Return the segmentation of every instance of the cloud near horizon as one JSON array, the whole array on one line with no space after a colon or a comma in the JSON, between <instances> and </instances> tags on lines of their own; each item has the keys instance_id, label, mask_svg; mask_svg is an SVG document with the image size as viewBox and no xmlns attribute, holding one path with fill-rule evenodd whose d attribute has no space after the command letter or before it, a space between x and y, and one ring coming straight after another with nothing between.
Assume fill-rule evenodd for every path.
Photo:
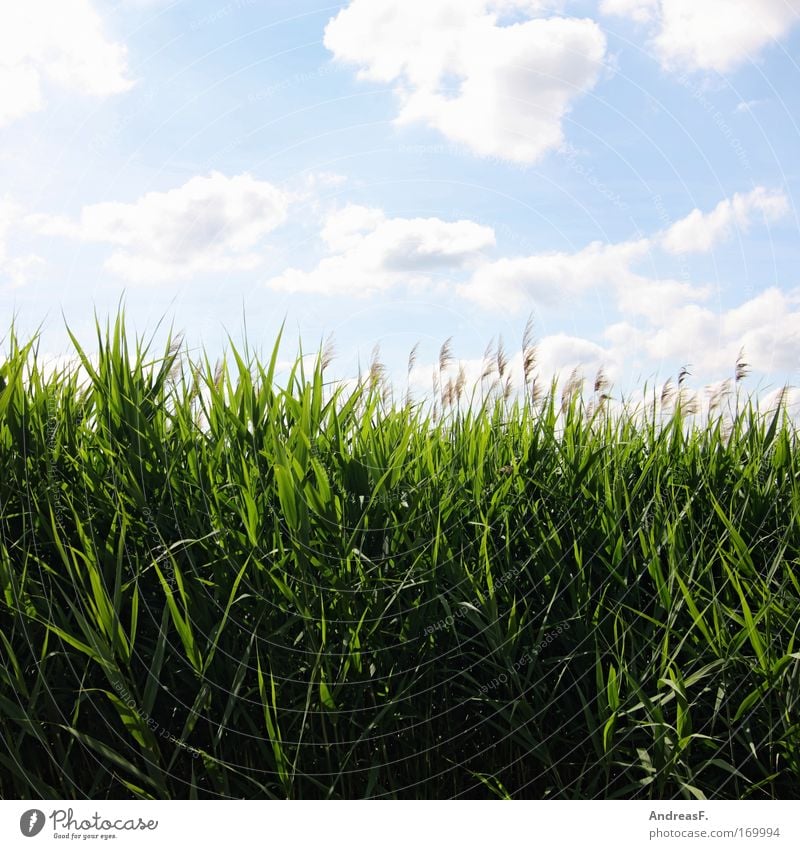
<instances>
[{"instance_id":1,"label":"cloud near horizon","mask_svg":"<svg viewBox=\"0 0 800 849\"><path fill-rule=\"evenodd\" d=\"M76 219L44 215L28 216L27 225L42 234L67 237L81 241L108 244L116 248L104 264L109 271L129 281L143 284L185 279L199 274L254 269L263 261L262 239L286 221L291 200L290 194L265 181L260 181L247 174L230 177L215 171L206 176L195 176L178 188L165 191L151 191L131 203L107 202L85 205Z\"/></svg>"},{"instance_id":2,"label":"cloud near horizon","mask_svg":"<svg viewBox=\"0 0 800 849\"><path fill-rule=\"evenodd\" d=\"M670 226L645 237L618 243L593 242L574 252L558 252L491 258L488 253L496 246L494 229L470 221L388 218L381 210L351 204L326 215L320 233L328 253L310 272L292 268L266 282L269 287L283 292L362 296L384 293L398 286L427 286L429 291L453 292L485 310L522 315L534 306L578 308L589 293L611 302L621 317L598 331L605 344L568 334L551 334L543 350L553 368L570 368L589 357L593 366L604 364L613 371L634 353L649 359L690 361L710 372L733 364L740 348L745 345L751 366L765 371L794 368L800 355L800 294L769 287L738 306L717 312L707 305L717 287L654 273L653 257L700 253L709 254L718 246L761 221L766 227L789 214L790 207L785 193L760 187L719 202L709 213L696 209Z\"/></svg>"}]
</instances>

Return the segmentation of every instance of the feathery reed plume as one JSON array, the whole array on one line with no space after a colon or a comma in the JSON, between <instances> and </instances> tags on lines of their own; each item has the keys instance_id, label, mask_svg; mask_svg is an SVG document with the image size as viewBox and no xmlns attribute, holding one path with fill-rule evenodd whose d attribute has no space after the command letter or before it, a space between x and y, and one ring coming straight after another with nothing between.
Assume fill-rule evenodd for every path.
<instances>
[{"instance_id":1,"label":"feathery reed plume","mask_svg":"<svg viewBox=\"0 0 800 849\"><path fill-rule=\"evenodd\" d=\"M182 359L179 354L184 342L184 334L181 332L171 341L168 347L166 358L172 361L167 377L168 381L174 383L177 379L181 372L182 366Z\"/></svg>"},{"instance_id":2,"label":"feathery reed plume","mask_svg":"<svg viewBox=\"0 0 800 849\"><path fill-rule=\"evenodd\" d=\"M407 370L407 374L409 377L416 363L419 345L419 342L416 342L409 353Z\"/></svg>"},{"instance_id":3,"label":"feathery reed plume","mask_svg":"<svg viewBox=\"0 0 800 849\"><path fill-rule=\"evenodd\" d=\"M746 378L750 371L749 364L744 359L744 349L742 348L739 353L736 363L735 370L735 383L738 383L745 378Z\"/></svg>"},{"instance_id":4,"label":"feathery reed plume","mask_svg":"<svg viewBox=\"0 0 800 849\"><path fill-rule=\"evenodd\" d=\"M523 374L524 382L526 385L530 383L533 377L533 373L536 367L537 361L537 350L536 346L531 346L523 349Z\"/></svg>"},{"instance_id":5,"label":"feathery reed plume","mask_svg":"<svg viewBox=\"0 0 800 849\"><path fill-rule=\"evenodd\" d=\"M534 329L533 316L531 313L526 323L523 335L522 348L523 380L526 386L530 383L537 361L537 349L534 340Z\"/></svg>"},{"instance_id":6,"label":"feathery reed plume","mask_svg":"<svg viewBox=\"0 0 800 849\"><path fill-rule=\"evenodd\" d=\"M459 403L464 392L466 384L466 373L463 364L459 364L459 367L454 389L455 388L456 402Z\"/></svg>"},{"instance_id":7,"label":"feathery reed plume","mask_svg":"<svg viewBox=\"0 0 800 849\"><path fill-rule=\"evenodd\" d=\"M534 339L534 328L533 313L530 313L525 326L523 334L522 346L523 352L529 348L533 347Z\"/></svg>"},{"instance_id":8,"label":"feathery reed plume","mask_svg":"<svg viewBox=\"0 0 800 849\"><path fill-rule=\"evenodd\" d=\"M218 359L215 364L215 368L212 379L213 383L218 391L221 387L224 375L224 363L222 359Z\"/></svg>"},{"instance_id":9,"label":"feathery reed plume","mask_svg":"<svg viewBox=\"0 0 800 849\"><path fill-rule=\"evenodd\" d=\"M327 338L322 350L321 359L321 369L324 371L330 364L335 357L335 344L333 334L332 332Z\"/></svg>"},{"instance_id":10,"label":"feathery reed plume","mask_svg":"<svg viewBox=\"0 0 800 849\"><path fill-rule=\"evenodd\" d=\"M561 402L561 412L564 413L569 406L573 399L581 390L583 385L584 379L580 373L579 368L576 366L571 373L569 378L562 391Z\"/></svg>"},{"instance_id":11,"label":"feathery reed plume","mask_svg":"<svg viewBox=\"0 0 800 849\"><path fill-rule=\"evenodd\" d=\"M374 386L384 380L386 368L380 359L380 347L377 343L372 350L370 363L369 378L370 384Z\"/></svg>"},{"instance_id":12,"label":"feathery reed plume","mask_svg":"<svg viewBox=\"0 0 800 849\"><path fill-rule=\"evenodd\" d=\"M188 400L193 403L200 391L200 383L201 379L199 366L190 360L189 363L189 368L191 375L191 381L188 390Z\"/></svg>"},{"instance_id":13,"label":"feathery reed plume","mask_svg":"<svg viewBox=\"0 0 800 849\"><path fill-rule=\"evenodd\" d=\"M676 407L683 413L690 415L694 415L700 412L700 406L699 399L696 393L693 393L682 387L681 387L677 393Z\"/></svg>"},{"instance_id":14,"label":"feathery reed plume","mask_svg":"<svg viewBox=\"0 0 800 849\"><path fill-rule=\"evenodd\" d=\"M596 375L594 385L594 394L603 394L610 386L610 381L608 380L603 367L601 365Z\"/></svg>"},{"instance_id":15,"label":"feathery reed plume","mask_svg":"<svg viewBox=\"0 0 800 849\"><path fill-rule=\"evenodd\" d=\"M660 399L660 403L662 410L668 410L676 396L676 391L670 376L663 385Z\"/></svg>"},{"instance_id":16,"label":"feathery reed plume","mask_svg":"<svg viewBox=\"0 0 800 849\"><path fill-rule=\"evenodd\" d=\"M167 353L167 357L171 358L176 356L182 347L184 340L184 336L183 332L179 332L170 342Z\"/></svg>"},{"instance_id":17,"label":"feathery reed plume","mask_svg":"<svg viewBox=\"0 0 800 849\"><path fill-rule=\"evenodd\" d=\"M484 353L482 363L483 363L483 367L481 375L481 381L493 374L496 366L496 356L494 348L494 341L491 339Z\"/></svg>"},{"instance_id":18,"label":"feathery reed plume","mask_svg":"<svg viewBox=\"0 0 800 849\"><path fill-rule=\"evenodd\" d=\"M730 392L730 379L726 379L720 384L713 388L707 386L707 390L710 396L709 401L709 414L710 414L719 407Z\"/></svg>"},{"instance_id":19,"label":"feathery reed plume","mask_svg":"<svg viewBox=\"0 0 800 849\"><path fill-rule=\"evenodd\" d=\"M449 337L443 344L440 349L439 358L439 371L442 372L446 371L452 361L452 337Z\"/></svg>"},{"instance_id":20,"label":"feathery reed plume","mask_svg":"<svg viewBox=\"0 0 800 849\"><path fill-rule=\"evenodd\" d=\"M502 337L499 337L496 352L496 365L498 374L501 379L503 378L505 371L508 365L508 360L503 346Z\"/></svg>"},{"instance_id":21,"label":"feathery reed plume","mask_svg":"<svg viewBox=\"0 0 800 849\"><path fill-rule=\"evenodd\" d=\"M531 385L530 396L532 406L535 407L540 403L543 395L543 389L539 380L534 379Z\"/></svg>"},{"instance_id":22,"label":"feathery reed plume","mask_svg":"<svg viewBox=\"0 0 800 849\"><path fill-rule=\"evenodd\" d=\"M452 379L448 379L447 384L443 387L441 399L443 410L452 405L454 397L454 387Z\"/></svg>"},{"instance_id":23,"label":"feathery reed plume","mask_svg":"<svg viewBox=\"0 0 800 849\"><path fill-rule=\"evenodd\" d=\"M513 389L513 382L510 373L505 379L503 386L503 399L506 400L511 396Z\"/></svg>"}]
</instances>

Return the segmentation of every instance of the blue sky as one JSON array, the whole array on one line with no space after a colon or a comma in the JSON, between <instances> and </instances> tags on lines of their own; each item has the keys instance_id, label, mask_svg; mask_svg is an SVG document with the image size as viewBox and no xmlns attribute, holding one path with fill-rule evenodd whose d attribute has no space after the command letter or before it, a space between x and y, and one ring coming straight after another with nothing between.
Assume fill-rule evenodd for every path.
<instances>
[{"instance_id":1,"label":"blue sky","mask_svg":"<svg viewBox=\"0 0 800 849\"><path fill-rule=\"evenodd\" d=\"M740 348L753 369L748 385L766 393L800 381L800 258L797 209L800 100L800 0L563 0L355 0L337 5L257 0L29 0L0 10L0 304L6 328L14 315L23 334L43 326L41 349L54 357L68 349L64 319L91 348L94 317L113 314L122 295L132 327L147 334L164 315L194 345L216 352L246 324L250 345L267 349L285 318L291 356L298 336L309 349L333 333L340 376L352 376L378 343L391 373L404 381L407 352L421 343L411 383L424 392L441 343L452 335L454 355L477 378L487 343L501 336L514 366L525 322L533 315L542 377L580 371L591 381L601 365L620 394L667 378L689 363L696 389L730 376Z\"/></svg>"}]
</instances>

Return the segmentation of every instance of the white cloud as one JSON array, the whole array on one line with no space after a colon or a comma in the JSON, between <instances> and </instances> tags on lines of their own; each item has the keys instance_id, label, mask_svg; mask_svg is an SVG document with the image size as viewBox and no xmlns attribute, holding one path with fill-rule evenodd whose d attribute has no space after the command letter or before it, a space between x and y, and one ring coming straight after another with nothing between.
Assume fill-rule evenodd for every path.
<instances>
[{"instance_id":1,"label":"white cloud","mask_svg":"<svg viewBox=\"0 0 800 849\"><path fill-rule=\"evenodd\" d=\"M745 232L750 225L754 213L759 212L767 222L777 221L789 211L789 203L785 195L779 191L769 191L761 186L746 194L735 194L733 198L722 200L711 213L703 213L697 209L670 227L662 237L662 246L671 253L678 254L697 252L707 252L724 239L729 237L734 227Z\"/></svg>"},{"instance_id":2,"label":"white cloud","mask_svg":"<svg viewBox=\"0 0 800 849\"><path fill-rule=\"evenodd\" d=\"M17 256L9 255L8 242L9 233L15 222L19 220L21 213L20 207L8 197L0 197L0 285L11 288L19 288L27 283L31 275L44 266L44 262L39 256L32 254Z\"/></svg>"},{"instance_id":3,"label":"white cloud","mask_svg":"<svg viewBox=\"0 0 800 849\"><path fill-rule=\"evenodd\" d=\"M606 13L627 16L638 21L653 21L653 45L663 65L671 70L713 70L724 73L748 61L753 61L764 47L783 38L800 19L800 0L603 0L600 10Z\"/></svg>"},{"instance_id":4,"label":"white cloud","mask_svg":"<svg viewBox=\"0 0 800 849\"><path fill-rule=\"evenodd\" d=\"M734 227L746 230L757 216L772 222L789 212L788 200L783 193L759 187L746 194L735 194L708 213L696 210L667 229L644 238L617 243L594 242L574 252L550 252L523 256L487 257L485 252L496 244L493 230L470 221L445 222L438 218L388 219L381 209L351 204L327 216L320 233L328 253L311 272L290 268L267 284L276 290L366 295L401 285L433 287L437 270L469 272L456 283L451 273L448 285L459 295L489 310L526 311L534 300L541 306L557 306L579 301L588 291L609 299L624 314L640 316L656 323L663 314L709 300L712 287L695 285L687 279L672 279L640 268L647 259L652 264L658 252L672 253L707 252L733 233Z\"/></svg>"},{"instance_id":5,"label":"white cloud","mask_svg":"<svg viewBox=\"0 0 800 849\"><path fill-rule=\"evenodd\" d=\"M33 111L37 111L43 107L44 101L40 88L39 75L35 69L21 65L11 66L3 64L0 57L0 128Z\"/></svg>"},{"instance_id":6,"label":"white cloud","mask_svg":"<svg viewBox=\"0 0 800 849\"><path fill-rule=\"evenodd\" d=\"M209 176L195 176L179 188L163 192L149 192L133 203L105 202L84 207L77 221L46 216L30 216L29 225L45 234L66 236L90 242L106 243L118 247L106 263L108 269L131 281L143 283L185 278L204 273L255 268L262 259L257 249L263 237L285 221L291 197L268 182L258 181L248 174L229 177L213 171Z\"/></svg>"},{"instance_id":7,"label":"white cloud","mask_svg":"<svg viewBox=\"0 0 800 849\"><path fill-rule=\"evenodd\" d=\"M669 279L651 279L644 276L629 273L616 282L616 296L617 306L623 313L645 317L650 321L657 323L663 315L674 313L692 302L709 300L713 290L707 286L698 286L685 281Z\"/></svg>"},{"instance_id":8,"label":"white cloud","mask_svg":"<svg viewBox=\"0 0 800 849\"><path fill-rule=\"evenodd\" d=\"M576 368L584 378L593 378L596 372L603 366L608 377L613 379L614 370L610 368L610 363L617 358L613 352L587 339L562 333L545 336L537 345L537 362L540 375L549 381L553 376L557 377L560 383Z\"/></svg>"},{"instance_id":9,"label":"white cloud","mask_svg":"<svg viewBox=\"0 0 800 849\"><path fill-rule=\"evenodd\" d=\"M789 212L786 196L760 187L725 200L709 212L695 211L671 227L642 238L616 243L594 242L574 252L554 252L495 259L485 254L495 243L493 230L470 221L446 222L436 218L389 218L379 209L351 204L327 216L320 234L329 254L310 271L290 269L268 283L273 289L334 295L369 295L402 285L425 287L426 291L454 292L485 309L519 314L530 310L533 301L542 306L566 306L577 315L588 307L587 293L616 317L595 340L558 332L539 341L539 372L547 381L554 374L562 379L577 365L589 379L601 364L612 379L633 367L645 369L648 363L692 363L697 380L731 372L741 347L754 370L766 373L796 370L800 357L800 293L770 289L734 308L712 309L709 304L717 288L657 273L660 262L674 263L669 254L711 250L735 232L761 220L772 221ZM412 385L429 388L430 368L412 374ZM469 384L483 371L479 361L464 361ZM522 366L512 357L511 369L518 383ZM447 269L446 282L439 284L435 272Z\"/></svg>"},{"instance_id":10,"label":"white cloud","mask_svg":"<svg viewBox=\"0 0 800 849\"><path fill-rule=\"evenodd\" d=\"M734 227L746 230L757 212L768 222L777 220L789 211L788 200L782 192L758 187L746 194L738 194L719 203L711 213L704 213L697 209L665 230L646 238L614 244L595 242L574 253L546 253L486 262L476 269L468 281L457 286L457 293L488 308L525 309L532 299L543 305L557 305L591 290L614 293L617 306L624 312L656 320L662 313L674 311L694 301L705 301L711 294L710 288L696 286L685 280L654 278L635 270L642 261L659 249L674 254L709 251L731 235Z\"/></svg>"},{"instance_id":11,"label":"white cloud","mask_svg":"<svg viewBox=\"0 0 800 849\"><path fill-rule=\"evenodd\" d=\"M765 373L796 372L800 353L800 298L771 287L740 306L718 313L695 304L661 315L642 343L647 355L657 358L671 358L693 363L698 372L707 374L732 373L739 351L744 350L746 360L754 371Z\"/></svg>"},{"instance_id":12,"label":"white cloud","mask_svg":"<svg viewBox=\"0 0 800 849\"><path fill-rule=\"evenodd\" d=\"M751 113L756 107L768 102L764 99L751 99L753 100L740 101L735 108L734 113L741 114Z\"/></svg>"},{"instance_id":13,"label":"white cloud","mask_svg":"<svg viewBox=\"0 0 800 849\"><path fill-rule=\"evenodd\" d=\"M789 387L784 390L783 388L777 388L770 392L763 395L760 399L760 408L762 412L774 412L777 408L779 401L788 412L797 419L800 414L800 389L796 387Z\"/></svg>"},{"instance_id":14,"label":"white cloud","mask_svg":"<svg viewBox=\"0 0 800 849\"><path fill-rule=\"evenodd\" d=\"M786 293L774 287L766 290L739 307L726 312L722 318L722 332L733 341L740 340L747 354L747 359L754 368L766 372L775 370L796 372L800 361L800 296L796 293Z\"/></svg>"},{"instance_id":15,"label":"white cloud","mask_svg":"<svg viewBox=\"0 0 800 849\"><path fill-rule=\"evenodd\" d=\"M436 218L387 218L381 210L355 205L349 205L327 216L322 231L322 237L330 252L312 271L290 269L268 281L268 286L274 290L294 292L313 292L362 296L403 284L412 286L431 285L431 275L439 271L466 268L478 262L483 251L495 245L494 230L467 220L449 222Z\"/></svg>"},{"instance_id":16,"label":"white cloud","mask_svg":"<svg viewBox=\"0 0 800 849\"><path fill-rule=\"evenodd\" d=\"M47 82L68 90L95 96L103 96L127 91L134 84L128 77L125 46L106 39L101 19L88 0L26 0L16 3L4 3L0 12L0 127L44 107L43 82Z\"/></svg>"},{"instance_id":17,"label":"white cloud","mask_svg":"<svg viewBox=\"0 0 800 849\"><path fill-rule=\"evenodd\" d=\"M623 16L629 17L636 21L640 22L652 20L653 16L657 13L659 6L659 0L602 0L600 6L600 10L603 14Z\"/></svg>"},{"instance_id":18,"label":"white cloud","mask_svg":"<svg viewBox=\"0 0 800 849\"><path fill-rule=\"evenodd\" d=\"M394 84L401 104L398 123L422 122L480 155L496 156L519 162L532 162L563 143L562 121L577 95L594 87L605 58L606 38L593 20L555 17L531 19L545 4L523 0L354 0L326 25L324 44L338 59L358 66L360 78ZM502 14L511 14L513 22L503 24Z\"/></svg>"},{"instance_id":19,"label":"white cloud","mask_svg":"<svg viewBox=\"0 0 800 849\"><path fill-rule=\"evenodd\" d=\"M533 299L544 305L556 305L569 298L575 297L590 289L618 285L623 279L631 277L630 264L647 254L651 244L646 240L616 244L595 242L575 253L556 252L513 258L505 258L480 266L467 282L456 287L459 294L488 308L522 309Z\"/></svg>"},{"instance_id":20,"label":"white cloud","mask_svg":"<svg viewBox=\"0 0 800 849\"><path fill-rule=\"evenodd\" d=\"M677 360L683 362L691 362L699 371L709 367L712 358L719 359L720 349L720 317L712 310L697 304L686 304L678 308L656 317L644 340L644 349L649 356L656 359ZM725 361L722 366L731 366L735 360L735 352L732 358L722 357ZM714 362L713 367L717 367L718 363Z\"/></svg>"},{"instance_id":21,"label":"white cloud","mask_svg":"<svg viewBox=\"0 0 800 849\"><path fill-rule=\"evenodd\" d=\"M456 286L456 292L487 309L530 310L532 301L541 306L584 304L586 292L609 301L609 306L637 322L620 321L605 328L604 337L611 347L603 350L608 362L621 363L639 353L647 358L692 362L710 373L731 368L742 345L753 367L761 371L796 370L800 357L800 297L772 289L735 309L717 312L704 305L713 295L713 287L657 275L655 259L659 250L669 253L708 252L733 233L735 227L746 230L759 214L769 223L789 212L787 197L781 193L760 187L723 201L709 214L697 210L665 231L638 240L613 244L595 242L574 253L549 253L483 262L465 283ZM589 360L589 346L578 359ZM547 367L557 369L555 361Z\"/></svg>"}]
</instances>

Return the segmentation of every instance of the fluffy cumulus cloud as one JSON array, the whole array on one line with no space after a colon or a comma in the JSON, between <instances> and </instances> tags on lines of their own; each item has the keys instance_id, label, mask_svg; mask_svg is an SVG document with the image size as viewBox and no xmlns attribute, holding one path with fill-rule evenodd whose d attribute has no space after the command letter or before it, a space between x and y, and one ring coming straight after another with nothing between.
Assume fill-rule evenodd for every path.
<instances>
[{"instance_id":1,"label":"fluffy cumulus cloud","mask_svg":"<svg viewBox=\"0 0 800 849\"><path fill-rule=\"evenodd\" d=\"M664 66L671 69L712 70L727 72L748 61L753 61L764 47L783 38L800 19L800 0L674 0L602 0L601 11L607 14L623 15L638 21L649 22L653 30L653 45Z\"/></svg>"},{"instance_id":2,"label":"fluffy cumulus cloud","mask_svg":"<svg viewBox=\"0 0 800 849\"><path fill-rule=\"evenodd\" d=\"M625 312L654 319L692 302L704 301L711 295L710 289L681 280L652 276L640 270L641 265L657 251L673 254L708 253L736 231L746 230L757 219L767 223L777 221L789 212L789 203L785 193L758 187L748 193L735 195L722 201L709 213L696 209L664 230L645 238L617 243L594 242L575 252L552 252L512 258L507 257L483 264L456 289L461 295L487 308L524 309L532 300L544 306L564 305L593 289L601 293L613 292L618 307Z\"/></svg>"},{"instance_id":3,"label":"fluffy cumulus cloud","mask_svg":"<svg viewBox=\"0 0 800 849\"><path fill-rule=\"evenodd\" d=\"M722 317L722 333L729 342L728 350L732 351L733 344L740 339L750 363L761 372L780 371L797 373L800 356L800 291L785 291L771 287L738 307L724 313Z\"/></svg>"},{"instance_id":4,"label":"fluffy cumulus cloud","mask_svg":"<svg viewBox=\"0 0 800 849\"><path fill-rule=\"evenodd\" d=\"M781 192L768 190L763 187L758 187L747 194L735 194L732 198L721 201L711 213L704 213L697 209L670 227L662 238L662 246L671 253L678 254L709 251L729 236L734 229L741 233L747 231L754 217L758 214L766 223L777 221L789 212L788 198Z\"/></svg>"},{"instance_id":5,"label":"fluffy cumulus cloud","mask_svg":"<svg viewBox=\"0 0 800 849\"><path fill-rule=\"evenodd\" d=\"M217 171L207 176L196 176L174 190L147 193L132 203L108 202L93 204L83 208L77 220L44 216L29 217L28 224L42 233L69 237L89 242L106 243L116 248L105 264L109 270L133 282L148 283L181 279L204 273L253 269L261 262L260 244L265 236L285 221L291 200L288 194L267 182L257 180L247 173L229 178Z\"/></svg>"},{"instance_id":6,"label":"fluffy cumulus cloud","mask_svg":"<svg viewBox=\"0 0 800 849\"><path fill-rule=\"evenodd\" d=\"M658 325L668 316L691 317L713 294L712 287L691 282L685 274L679 279L657 274L658 257L709 252L734 235L758 223L769 224L789 214L789 201L782 192L760 187L724 200L708 213L697 209L667 228L641 238L616 243L594 242L573 252L545 252L537 254L495 257L489 253L496 243L493 229L468 220L444 221L438 218L388 218L381 209L351 204L326 215L320 232L326 256L310 270L290 268L267 282L271 288L282 291L364 296L401 286L435 288L438 273L446 272L446 288L486 309L512 313L528 311L533 303L543 307L573 307L585 302L588 294L609 300L622 314Z\"/></svg>"},{"instance_id":7,"label":"fluffy cumulus cloud","mask_svg":"<svg viewBox=\"0 0 800 849\"><path fill-rule=\"evenodd\" d=\"M524 0L354 0L327 24L323 42L337 59L358 67L360 78L394 84L400 103L398 123L422 122L479 155L494 156L525 163L534 161L563 142L562 121L577 96L593 87L604 63L607 42L599 26L593 20L562 17L537 17L545 4Z\"/></svg>"},{"instance_id":8,"label":"fluffy cumulus cloud","mask_svg":"<svg viewBox=\"0 0 800 849\"><path fill-rule=\"evenodd\" d=\"M133 84L127 73L126 47L108 39L103 30L102 21L89 0L24 0L24 2L7 2L0 5L0 127L44 107L45 100L44 87L49 83L67 90L98 96L110 95L128 90Z\"/></svg>"},{"instance_id":9,"label":"fluffy cumulus cloud","mask_svg":"<svg viewBox=\"0 0 800 849\"><path fill-rule=\"evenodd\" d=\"M618 283L622 277L629 277L631 262L647 253L650 244L646 240L612 245L596 242L575 253L557 252L544 253L524 257L504 258L483 265L474 272L470 279L456 287L459 294L487 308L523 309L532 299L543 305L552 306L566 303L584 293L589 289Z\"/></svg>"},{"instance_id":10,"label":"fluffy cumulus cloud","mask_svg":"<svg viewBox=\"0 0 800 849\"><path fill-rule=\"evenodd\" d=\"M782 291L774 287L762 292L737 307L719 312L692 303L660 317L639 341L642 349L649 356L656 359L677 359L693 363L697 371L706 374L730 373L740 351L744 350L747 362L754 370L764 373L796 373L800 346L800 293Z\"/></svg>"},{"instance_id":11,"label":"fluffy cumulus cloud","mask_svg":"<svg viewBox=\"0 0 800 849\"><path fill-rule=\"evenodd\" d=\"M270 288L281 291L363 296L386 290L398 285L429 286L437 273L467 268L479 262L483 253L496 243L493 229L467 220L449 222L436 218L387 218L381 210L357 205L349 205L328 215L322 230L322 237L329 255L323 258L314 269L307 271L292 268L267 282Z\"/></svg>"}]
</instances>

